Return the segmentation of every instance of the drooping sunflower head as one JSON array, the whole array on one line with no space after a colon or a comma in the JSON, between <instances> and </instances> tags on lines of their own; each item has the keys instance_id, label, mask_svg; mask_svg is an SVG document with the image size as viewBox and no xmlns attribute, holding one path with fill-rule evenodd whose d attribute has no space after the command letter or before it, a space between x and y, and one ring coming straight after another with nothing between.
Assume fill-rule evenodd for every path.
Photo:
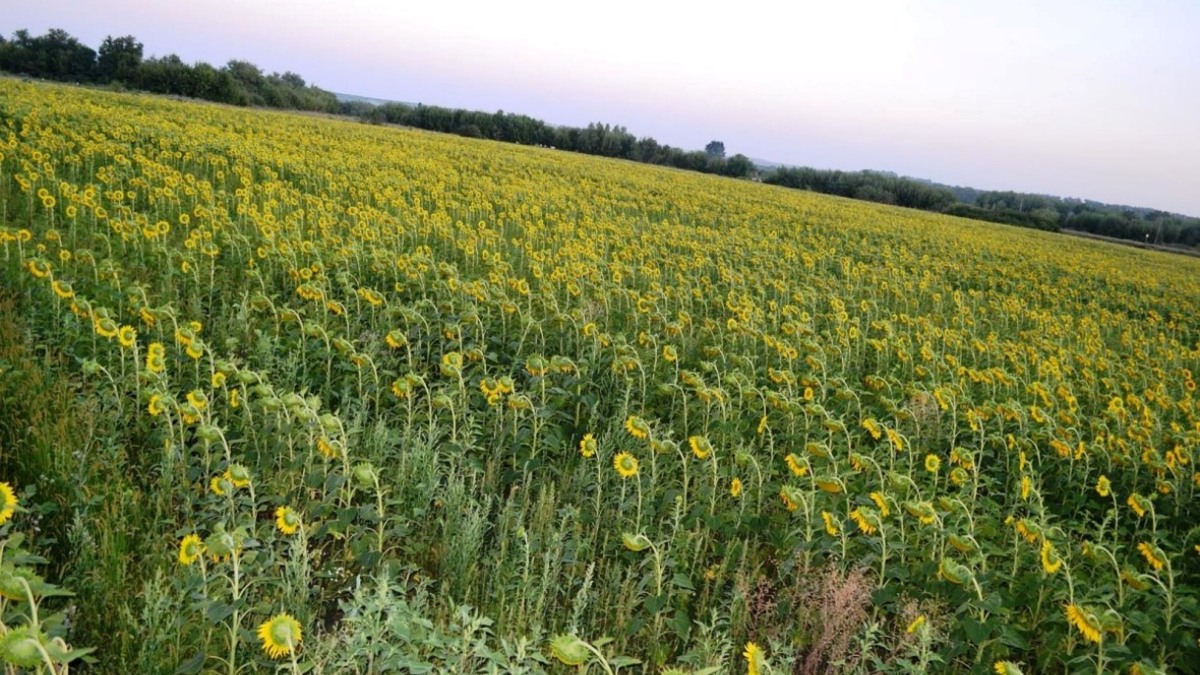
<instances>
[{"instance_id":1,"label":"drooping sunflower head","mask_svg":"<svg viewBox=\"0 0 1200 675\"><path fill-rule=\"evenodd\" d=\"M800 506L802 499L799 490L791 486L783 486L780 491L779 495L784 504L785 508L789 511L796 511Z\"/></svg>"},{"instance_id":2,"label":"drooping sunflower head","mask_svg":"<svg viewBox=\"0 0 1200 675\"><path fill-rule=\"evenodd\" d=\"M621 452L614 457L614 467L618 473L623 478L630 478L638 475L638 461L633 455L628 452Z\"/></svg>"},{"instance_id":3,"label":"drooping sunflower head","mask_svg":"<svg viewBox=\"0 0 1200 675\"><path fill-rule=\"evenodd\" d=\"M1156 571L1160 571L1164 568L1166 561L1166 556L1162 550L1157 546L1149 542L1142 542L1138 544L1138 550L1151 568Z\"/></svg>"},{"instance_id":4,"label":"drooping sunflower head","mask_svg":"<svg viewBox=\"0 0 1200 675\"><path fill-rule=\"evenodd\" d=\"M1088 608L1072 603L1065 606L1065 612L1069 623L1075 627L1088 640L1098 644L1102 638L1100 621L1095 614Z\"/></svg>"},{"instance_id":5,"label":"drooping sunflower head","mask_svg":"<svg viewBox=\"0 0 1200 675\"><path fill-rule=\"evenodd\" d=\"M271 659L277 659L287 656L295 652L302 639L302 630L299 622L287 613L281 613L271 618L260 625L257 632L262 644L263 649Z\"/></svg>"},{"instance_id":6,"label":"drooping sunflower head","mask_svg":"<svg viewBox=\"0 0 1200 675\"><path fill-rule=\"evenodd\" d=\"M1042 566L1045 572L1051 575L1056 573L1062 567L1063 563L1062 559L1058 556L1056 551L1049 539L1043 539L1040 553L1041 557Z\"/></svg>"},{"instance_id":7,"label":"drooping sunflower head","mask_svg":"<svg viewBox=\"0 0 1200 675\"><path fill-rule=\"evenodd\" d=\"M650 426L645 420L635 415L630 415L625 422L625 429L636 438L641 439L645 439L649 437L650 433Z\"/></svg>"},{"instance_id":8,"label":"drooping sunflower head","mask_svg":"<svg viewBox=\"0 0 1200 675\"><path fill-rule=\"evenodd\" d=\"M236 488L244 488L249 486L251 481L251 475L248 469L244 465L238 464L231 464L225 475L231 484Z\"/></svg>"},{"instance_id":9,"label":"drooping sunflower head","mask_svg":"<svg viewBox=\"0 0 1200 675\"><path fill-rule=\"evenodd\" d=\"M788 467L790 472L797 477L803 477L808 473L809 469L808 465L794 453L789 453L785 458L785 462Z\"/></svg>"}]
</instances>

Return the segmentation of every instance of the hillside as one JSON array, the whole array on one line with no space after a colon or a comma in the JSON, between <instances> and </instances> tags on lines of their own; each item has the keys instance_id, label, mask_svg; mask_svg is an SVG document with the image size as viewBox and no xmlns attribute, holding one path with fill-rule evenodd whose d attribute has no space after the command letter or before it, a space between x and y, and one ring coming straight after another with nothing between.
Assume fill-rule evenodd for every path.
<instances>
[{"instance_id":1,"label":"hillside","mask_svg":"<svg viewBox=\"0 0 1200 675\"><path fill-rule=\"evenodd\" d=\"M330 119L0 79L0 243L0 404L0 526L2 658L21 659L23 646L94 647L95 672L575 672L672 673L877 671L1032 672L1163 670L1200 661L1197 626L1200 413L1194 395L1200 364L1200 261L1140 249L580 154ZM76 594L8 592L35 574Z\"/></svg>"}]
</instances>

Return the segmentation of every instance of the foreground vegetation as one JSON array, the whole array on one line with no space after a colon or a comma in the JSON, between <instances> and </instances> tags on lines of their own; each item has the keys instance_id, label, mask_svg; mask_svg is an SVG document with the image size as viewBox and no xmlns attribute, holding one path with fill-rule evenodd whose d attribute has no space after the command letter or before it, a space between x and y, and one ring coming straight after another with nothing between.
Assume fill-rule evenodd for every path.
<instances>
[{"instance_id":1,"label":"foreground vegetation","mask_svg":"<svg viewBox=\"0 0 1200 675\"><path fill-rule=\"evenodd\" d=\"M566 672L575 663L594 672L1066 671L1169 670L1200 661L1196 588L1200 567L1195 376L1200 365L1200 271L1197 261L760 185L440 135L0 80L1 280L0 481L13 489L0 516L0 634L0 657L20 668L92 658L97 672L413 672ZM33 575L75 592L64 599Z\"/></svg>"}]
</instances>

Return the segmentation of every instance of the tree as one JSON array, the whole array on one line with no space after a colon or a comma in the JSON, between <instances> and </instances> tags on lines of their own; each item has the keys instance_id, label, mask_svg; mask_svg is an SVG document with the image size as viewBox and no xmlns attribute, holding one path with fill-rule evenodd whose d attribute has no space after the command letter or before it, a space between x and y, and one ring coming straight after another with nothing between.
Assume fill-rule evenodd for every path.
<instances>
[{"instance_id":1,"label":"tree","mask_svg":"<svg viewBox=\"0 0 1200 675\"><path fill-rule=\"evenodd\" d=\"M31 37L26 29L15 31L12 41L6 44L0 55L0 69L41 78L63 81L91 82L95 76L96 52L61 29L51 29L43 36Z\"/></svg>"},{"instance_id":2,"label":"tree","mask_svg":"<svg viewBox=\"0 0 1200 675\"><path fill-rule=\"evenodd\" d=\"M139 42L131 35L115 38L111 36L106 36L99 49L98 64L98 75L101 82L119 82L128 84L136 81L143 59L143 44Z\"/></svg>"},{"instance_id":3,"label":"tree","mask_svg":"<svg viewBox=\"0 0 1200 675\"><path fill-rule=\"evenodd\" d=\"M725 147L722 141L713 140L705 146L705 154L711 158L725 158Z\"/></svg>"}]
</instances>

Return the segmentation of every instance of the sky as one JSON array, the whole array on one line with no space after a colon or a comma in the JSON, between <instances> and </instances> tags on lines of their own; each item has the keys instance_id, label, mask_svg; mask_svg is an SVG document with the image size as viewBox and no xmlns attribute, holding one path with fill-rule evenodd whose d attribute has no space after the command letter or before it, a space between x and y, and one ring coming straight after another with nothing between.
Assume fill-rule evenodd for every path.
<instances>
[{"instance_id":1,"label":"sky","mask_svg":"<svg viewBox=\"0 0 1200 675\"><path fill-rule=\"evenodd\" d=\"M1008 189L1151 207L1200 217L1200 0L868 0L710 3L638 0L579 3L535 0L430 2L395 0L39 0L11 3L0 18L0 31L64 29L95 49L106 35L135 35L150 55L177 54L186 61L221 65L234 58L253 62L269 72L293 71L326 90L378 98L530 115L556 124L581 125L600 120L687 150L701 148L710 140L722 140L728 152L782 163L848 170L875 169L985 189Z\"/></svg>"}]
</instances>

